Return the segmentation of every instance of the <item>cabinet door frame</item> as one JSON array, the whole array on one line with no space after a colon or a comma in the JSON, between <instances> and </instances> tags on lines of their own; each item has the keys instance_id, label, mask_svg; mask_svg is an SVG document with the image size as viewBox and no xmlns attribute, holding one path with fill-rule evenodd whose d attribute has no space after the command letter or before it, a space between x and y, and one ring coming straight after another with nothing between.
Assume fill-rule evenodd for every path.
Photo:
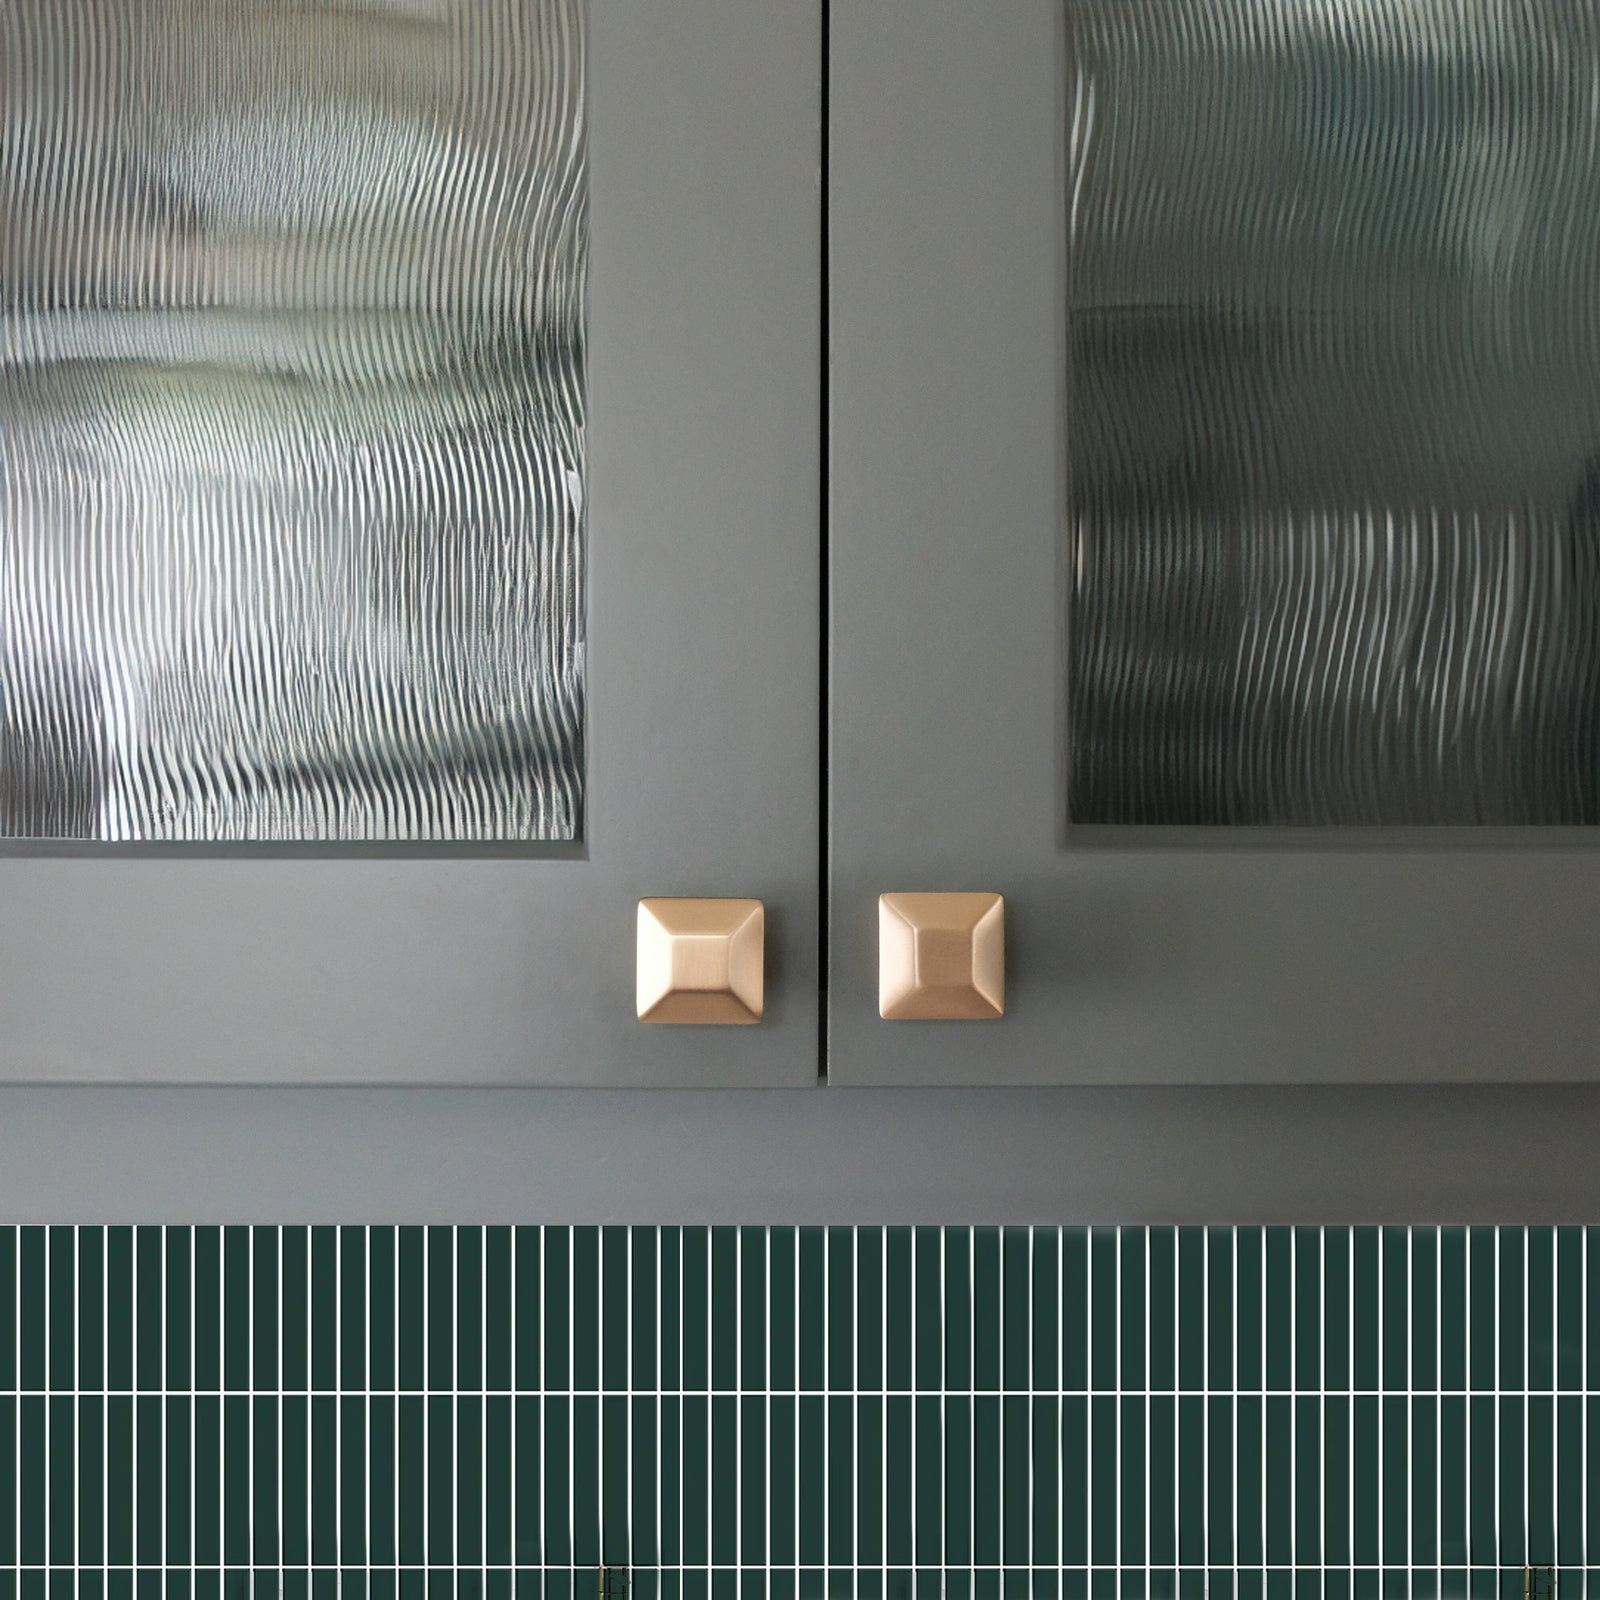
<instances>
[{"instance_id":1,"label":"cabinet door frame","mask_svg":"<svg viewBox=\"0 0 1600 1600\"><path fill-rule=\"evenodd\" d=\"M793 1086L816 1083L817 1041L820 204L821 13L791 0L590 0L587 50L590 176L586 791L584 841L574 846L112 847L11 843L0 854L0 1077L13 1082ZM766 1017L754 1028L644 1026L634 1017L634 903L646 895L752 895L768 903Z\"/></svg>"},{"instance_id":2,"label":"cabinet door frame","mask_svg":"<svg viewBox=\"0 0 1600 1600\"><path fill-rule=\"evenodd\" d=\"M830 611L831 615L829 1073L834 1084L1210 1084L1581 1081L1600 1071L1600 855L1592 830L1221 830L1069 828L1065 822L1064 527L1072 429L1067 415L1066 134L1070 112L1069 11L1063 0L878 0L835 9L830 40ZM996 890L1007 896L1007 1015L989 1023L881 1022L876 1009L876 897L881 891Z\"/></svg>"}]
</instances>

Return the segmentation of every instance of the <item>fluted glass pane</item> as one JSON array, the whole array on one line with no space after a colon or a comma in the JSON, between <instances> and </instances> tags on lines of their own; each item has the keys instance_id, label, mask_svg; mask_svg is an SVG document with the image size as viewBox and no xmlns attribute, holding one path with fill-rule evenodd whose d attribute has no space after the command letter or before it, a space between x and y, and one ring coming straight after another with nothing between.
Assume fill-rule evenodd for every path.
<instances>
[{"instance_id":1,"label":"fluted glass pane","mask_svg":"<svg viewBox=\"0 0 1600 1600\"><path fill-rule=\"evenodd\" d=\"M1600 15L1588 0L1069 0L1070 472L1068 648L1071 818L1084 823L1596 823L1600 809Z\"/></svg>"},{"instance_id":2,"label":"fluted glass pane","mask_svg":"<svg viewBox=\"0 0 1600 1600\"><path fill-rule=\"evenodd\" d=\"M0 835L113 840L570 839L580 832L582 794L585 154L582 0L5 0L0 23Z\"/></svg>"}]
</instances>

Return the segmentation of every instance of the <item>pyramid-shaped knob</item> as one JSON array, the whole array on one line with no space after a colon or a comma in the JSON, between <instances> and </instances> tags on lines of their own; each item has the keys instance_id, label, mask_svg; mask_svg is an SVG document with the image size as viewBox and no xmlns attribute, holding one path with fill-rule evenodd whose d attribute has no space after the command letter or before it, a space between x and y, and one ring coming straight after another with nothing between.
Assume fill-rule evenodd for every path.
<instances>
[{"instance_id":1,"label":"pyramid-shaped knob","mask_svg":"<svg viewBox=\"0 0 1600 1600\"><path fill-rule=\"evenodd\" d=\"M1000 1017L1004 1011L1004 897L993 893L957 892L949 893L892 893L879 896L880 1017L892 1020L980 1020Z\"/></svg>"},{"instance_id":2,"label":"pyramid-shaped knob","mask_svg":"<svg viewBox=\"0 0 1600 1600\"><path fill-rule=\"evenodd\" d=\"M749 1024L761 1021L764 1002L764 906L760 900L736 898L646 898L638 903L636 987L637 1016L645 1022L681 1024Z\"/></svg>"}]
</instances>

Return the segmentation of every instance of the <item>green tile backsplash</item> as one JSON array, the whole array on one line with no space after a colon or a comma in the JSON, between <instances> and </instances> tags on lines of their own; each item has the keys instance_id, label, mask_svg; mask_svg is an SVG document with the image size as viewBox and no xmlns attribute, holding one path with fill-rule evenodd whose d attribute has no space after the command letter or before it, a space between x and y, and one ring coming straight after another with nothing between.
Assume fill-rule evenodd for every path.
<instances>
[{"instance_id":1,"label":"green tile backsplash","mask_svg":"<svg viewBox=\"0 0 1600 1600\"><path fill-rule=\"evenodd\" d=\"M1499 1600L1556 1583L1587 1600L1588 1532L1600 1493L1600 1309L1588 1228L23 1228L0 1233L0 1516L0 1596L60 1600L191 1600L271 1593L307 1600L591 1600L611 1566L611 1600L751 1599L970 1600Z\"/></svg>"}]
</instances>

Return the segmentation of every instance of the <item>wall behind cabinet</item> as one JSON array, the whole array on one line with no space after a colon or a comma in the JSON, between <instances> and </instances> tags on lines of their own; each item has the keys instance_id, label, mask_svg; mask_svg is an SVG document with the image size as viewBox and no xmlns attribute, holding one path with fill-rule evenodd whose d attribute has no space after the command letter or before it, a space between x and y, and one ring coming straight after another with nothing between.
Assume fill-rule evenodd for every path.
<instances>
[{"instance_id":1,"label":"wall behind cabinet","mask_svg":"<svg viewBox=\"0 0 1600 1600\"><path fill-rule=\"evenodd\" d=\"M0 1230L0 1485L0 1591L19 1596L192 1597L257 1594L564 1600L597 1593L600 1565L626 1566L639 1600L791 1600L830 1595L1257 1600L1521 1596L1526 1564L1557 1567L1564 1595L1587 1595L1600 1437L1600 1231L1580 1227L1096 1228L34 1227Z\"/></svg>"}]
</instances>

